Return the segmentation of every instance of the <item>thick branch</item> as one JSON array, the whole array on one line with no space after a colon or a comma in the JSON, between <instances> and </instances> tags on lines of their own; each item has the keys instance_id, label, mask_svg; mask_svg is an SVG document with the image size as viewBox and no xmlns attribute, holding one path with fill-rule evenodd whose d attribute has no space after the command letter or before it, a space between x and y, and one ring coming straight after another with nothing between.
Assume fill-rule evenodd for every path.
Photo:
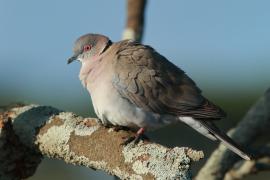
<instances>
[{"instance_id":1,"label":"thick branch","mask_svg":"<svg viewBox=\"0 0 270 180\"><path fill-rule=\"evenodd\" d=\"M241 161L235 164L233 168L227 173L226 174L224 179L227 180L233 180L242 179L247 176L249 175L258 173L264 171L270 171L270 146L268 145L261 147L256 151L254 151L254 153L255 155L253 160L251 161Z\"/></svg>"},{"instance_id":2,"label":"thick branch","mask_svg":"<svg viewBox=\"0 0 270 180\"><path fill-rule=\"evenodd\" d=\"M33 175L38 165L41 161L42 155L38 152L29 148L22 143L20 141L18 137L14 132L12 126L11 120L8 118L4 118L3 115L0 115L0 180L10 180L23 179Z\"/></svg>"},{"instance_id":3,"label":"thick branch","mask_svg":"<svg viewBox=\"0 0 270 180\"><path fill-rule=\"evenodd\" d=\"M235 180L242 179L247 176L253 174L255 174L259 172L266 171L270 171L270 160L269 155L268 157L250 161L246 161L242 163L241 164L240 166L233 169L229 171L226 175L224 179L227 180Z\"/></svg>"},{"instance_id":4,"label":"thick branch","mask_svg":"<svg viewBox=\"0 0 270 180\"><path fill-rule=\"evenodd\" d=\"M261 135L268 133L270 126L270 88L266 92L248 112L243 119L237 126L235 129L230 131L231 136L235 141L243 146L250 148L252 144L261 137ZM220 180L224 178L225 174L234 166L234 164L240 160L237 156L222 145L220 145L213 153L204 166L197 175L196 179ZM256 154L253 155L256 156Z\"/></svg>"},{"instance_id":5,"label":"thick branch","mask_svg":"<svg viewBox=\"0 0 270 180\"><path fill-rule=\"evenodd\" d=\"M147 0L127 0L127 14L126 25L125 29L123 33L123 38L121 39L130 39L135 40L139 42L141 42L143 34L144 24L144 14Z\"/></svg>"},{"instance_id":6,"label":"thick branch","mask_svg":"<svg viewBox=\"0 0 270 180\"><path fill-rule=\"evenodd\" d=\"M65 162L88 167L105 171L122 179L130 178L131 179L152 179L156 178L163 179L191 179L190 168L191 161L196 161L203 157L203 152L197 151L187 148L180 148L176 147L172 149L167 148L157 144L145 141L135 145L130 144L126 146L122 146L123 139L132 135L134 133L121 130L117 132L112 129L100 125L96 119L92 118L83 118L68 112L62 112L52 107L29 105L30 106L15 107L3 113L0 119L0 149L1 153L0 160L0 179L20 179L31 175L38 164L40 159L40 154L45 155L51 158L56 158L64 160ZM26 152L30 154L34 152L37 157L27 159L36 159L31 172L24 176L15 174L12 170L16 168L12 167L7 171L8 167L3 165L8 162L10 164L16 164L10 156L1 152L6 148L12 148L18 151ZM19 143L15 144L9 144L9 147L2 146L3 142L8 142L9 136L5 136L12 131ZM17 167L18 169L23 171L28 168L27 166Z\"/></svg>"}]
</instances>

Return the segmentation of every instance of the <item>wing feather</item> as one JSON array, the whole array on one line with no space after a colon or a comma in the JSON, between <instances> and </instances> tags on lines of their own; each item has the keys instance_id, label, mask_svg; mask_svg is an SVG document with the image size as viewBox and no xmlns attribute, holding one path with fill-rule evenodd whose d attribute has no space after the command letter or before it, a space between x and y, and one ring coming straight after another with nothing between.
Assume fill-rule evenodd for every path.
<instances>
[{"instance_id":1,"label":"wing feather","mask_svg":"<svg viewBox=\"0 0 270 180\"><path fill-rule=\"evenodd\" d=\"M170 114L176 116L190 116L197 119L219 119L224 117L225 115L224 111L220 108L212 103L201 95L201 90L196 86L195 82L188 77L182 70L170 62L164 57L155 51L153 48L130 41L122 41L116 54L114 61L115 74L113 81L114 86L123 97L127 99L132 103L146 110L161 114Z\"/></svg>"}]
</instances>

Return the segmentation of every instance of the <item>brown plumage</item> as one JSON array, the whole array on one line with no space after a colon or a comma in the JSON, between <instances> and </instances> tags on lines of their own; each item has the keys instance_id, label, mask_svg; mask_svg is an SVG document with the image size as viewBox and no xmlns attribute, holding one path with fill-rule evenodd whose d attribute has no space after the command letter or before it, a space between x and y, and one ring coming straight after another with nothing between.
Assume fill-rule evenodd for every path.
<instances>
[{"instance_id":1,"label":"brown plumage","mask_svg":"<svg viewBox=\"0 0 270 180\"><path fill-rule=\"evenodd\" d=\"M114 85L122 95L138 106L146 110L161 114L168 114L176 116L190 116L196 119L214 120L224 118L226 113L220 108L212 103L201 95L201 91L191 79L179 68L162 56L149 46L145 46L135 42L123 41L118 45L121 47L116 53L116 58L114 59L115 75Z\"/></svg>"},{"instance_id":2,"label":"brown plumage","mask_svg":"<svg viewBox=\"0 0 270 180\"><path fill-rule=\"evenodd\" d=\"M186 75L183 71L157 52L151 47L128 40L112 43L106 36L95 34L88 34L81 37L75 42L74 51L74 55L69 59L69 63L77 59L83 64L80 73L80 78L84 86L89 90L95 111L102 123L128 127L134 129L139 129L137 139L144 131L159 128L169 124L181 121L187 124L205 136L213 140L217 139L224 143L227 147L243 158L249 160L250 158L240 146L224 133L218 129L213 120L217 120L225 117L224 111L201 95L201 91L196 85L194 81Z\"/></svg>"}]
</instances>

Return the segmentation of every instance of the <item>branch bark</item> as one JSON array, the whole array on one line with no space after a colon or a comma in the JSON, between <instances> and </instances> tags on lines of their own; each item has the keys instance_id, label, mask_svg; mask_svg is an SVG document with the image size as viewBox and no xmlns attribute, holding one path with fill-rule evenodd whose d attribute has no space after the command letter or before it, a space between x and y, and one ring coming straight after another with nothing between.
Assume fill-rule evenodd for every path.
<instances>
[{"instance_id":1,"label":"branch bark","mask_svg":"<svg viewBox=\"0 0 270 180\"><path fill-rule=\"evenodd\" d=\"M269 134L270 122L270 87L266 92L248 112L240 123L234 129L229 131L230 136L238 143L251 149L251 147L258 139L267 134ZM241 159L222 145L220 145L212 154L205 165L199 172L196 179L219 180L224 179L225 174L231 169L232 169L235 164L241 160ZM252 155L256 158L256 156L260 156L258 153L257 155L255 150ZM269 138L264 139L269 143Z\"/></svg>"},{"instance_id":2,"label":"branch bark","mask_svg":"<svg viewBox=\"0 0 270 180\"><path fill-rule=\"evenodd\" d=\"M98 120L93 118L83 118L72 113L61 111L52 107L32 105L14 107L8 110L6 108L0 115L0 179L19 179L26 178L32 175L40 162L42 155L63 160L67 163L84 166L105 171L122 179L152 179L156 178L163 179L191 179L190 166L193 161L197 161L203 157L202 151L196 151L189 148L182 148L176 147L171 149L148 141L142 141L137 145L130 144L126 146L121 145L125 138L135 134L129 131L115 131L111 128L107 128L99 124Z\"/></svg>"},{"instance_id":3,"label":"branch bark","mask_svg":"<svg viewBox=\"0 0 270 180\"><path fill-rule=\"evenodd\" d=\"M147 1L148 0L127 0L127 13L126 26L124 30L122 39L131 39L140 42L142 41L143 32L144 28L144 23L145 19L144 14Z\"/></svg>"},{"instance_id":4,"label":"branch bark","mask_svg":"<svg viewBox=\"0 0 270 180\"><path fill-rule=\"evenodd\" d=\"M227 180L237 180L242 179L247 176L253 174L255 174L259 172L266 171L270 171L270 160L269 155L268 157L262 158L256 160L248 161L243 162L239 167L234 168L227 173L226 174L224 179Z\"/></svg>"}]
</instances>

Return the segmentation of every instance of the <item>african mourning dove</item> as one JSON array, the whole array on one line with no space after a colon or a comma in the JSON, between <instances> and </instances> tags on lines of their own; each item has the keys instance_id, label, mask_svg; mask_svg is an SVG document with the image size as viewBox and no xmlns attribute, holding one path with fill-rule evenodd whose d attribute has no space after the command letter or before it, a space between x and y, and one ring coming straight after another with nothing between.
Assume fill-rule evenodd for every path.
<instances>
[{"instance_id":1,"label":"african mourning dove","mask_svg":"<svg viewBox=\"0 0 270 180\"><path fill-rule=\"evenodd\" d=\"M194 81L190 78L179 68L153 49L152 47L129 40L125 40L114 43L107 37L99 34L86 34L77 39L74 46L74 55L67 61L70 63L75 60L79 60L82 64L79 77L83 85L90 92L95 112L103 124L110 125L127 127L134 130L138 130L136 139L142 135L145 130L151 130L163 127L169 124L182 121L193 128L200 133L213 140L219 140L234 152L246 160L250 160L249 155L229 137L217 128L213 121L226 117L224 111L201 95L201 91L196 85Z\"/></svg>"}]
</instances>

